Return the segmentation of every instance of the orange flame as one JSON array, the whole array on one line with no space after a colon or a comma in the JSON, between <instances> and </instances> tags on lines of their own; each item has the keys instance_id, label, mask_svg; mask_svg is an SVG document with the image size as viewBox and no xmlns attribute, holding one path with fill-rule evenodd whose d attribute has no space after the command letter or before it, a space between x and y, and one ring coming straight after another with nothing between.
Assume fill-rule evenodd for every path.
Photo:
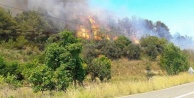
<instances>
[{"instance_id":1,"label":"orange flame","mask_svg":"<svg viewBox=\"0 0 194 98\"><path fill-rule=\"evenodd\" d=\"M134 36L132 36L132 40L134 43L135 44L139 44L140 43L138 39Z\"/></svg>"},{"instance_id":2,"label":"orange flame","mask_svg":"<svg viewBox=\"0 0 194 98\"><path fill-rule=\"evenodd\" d=\"M82 26L80 26L78 32L77 33L77 37L86 38L84 39L89 39L90 38L89 31L85 28Z\"/></svg>"},{"instance_id":3,"label":"orange flame","mask_svg":"<svg viewBox=\"0 0 194 98\"><path fill-rule=\"evenodd\" d=\"M134 42L135 44L139 44L140 43L139 40L135 39Z\"/></svg>"},{"instance_id":4,"label":"orange flame","mask_svg":"<svg viewBox=\"0 0 194 98\"><path fill-rule=\"evenodd\" d=\"M85 18L81 18L82 22L83 20L84 25L80 25L77 32L77 37L83 38L86 39L103 40L101 39L106 38L108 40L116 40L117 38L116 36L112 36L107 34L103 34L99 33L100 31L100 26L93 17L90 16L84 19Z\"/></svg>"}]
</instances>

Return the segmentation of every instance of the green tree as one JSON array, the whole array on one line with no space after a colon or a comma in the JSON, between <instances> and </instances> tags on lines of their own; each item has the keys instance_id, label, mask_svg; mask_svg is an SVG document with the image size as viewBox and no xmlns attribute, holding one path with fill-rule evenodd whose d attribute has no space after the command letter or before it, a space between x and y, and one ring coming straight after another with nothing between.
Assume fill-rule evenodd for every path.
<instances>
[{"instance_id":1,"label":"green tree","mask_svg":"<svg viewBox=\"0 0 194 98\"><path fill-rule=\"evenodd\" d=\"M2 56L0 56L0 75L6 76L7 75L6 70L6 64Z\"/></svg>"},{"instance_id":2,"label":"green tree","mask_svg":"<svg viewBox=\"0 0 194 98\"><path fill-rule=\"evenodd\" d=\"M40 13L33 11L25 11L16 15L15 20L17 21L19 28L20 28L19 33L21 36L25 36L25 37L28 41L35 42L39 42L39 43L43 41L46 41L50 34L52 33L47 30L51 30L51 26L48 23L45 18L40 15Z\"/></svg>"},{"instance_id":3,"label":"green tree","mask_svg":"<svg viewBox=\"0 0 194 98\"><path fill-rule=\"evenodd\" d=\"M6 68L6 74L5 72L6 76L8 74L15 76L16 79L21 81L22 80L25 78L23 77L21 67L19 63L17 62L10 62L12 63L7 63L6 66L5 70Z\"/></svg>"},{"instance_id":4,"label":"green tree","mask_svg":"<svg viewBox=\"0 0 194 98\"><path fill-rule=\"evenodd\" d=\"M124 48L124 53L125 57L127 57L129 59L140 59L141 51L141 49L139 45L131 44L127 46Z\"/></svg>"},{"instance_id":5,"label":"green tree","mask_svg":"<svg viewBox=\"0 0 194 98\"><path fill-rule=\"evenodd\" d=\"M149 56L151 60L155 60L158 55L162 54L162 53L164 49L164 45L167 44L167 40L163 39L164 38L160 38L153 36L146 36L148 37L144 37L140 39L140 44L143 49L144 53Z\"/></svg>"},{"instance_id":6,"label":"green tree","mask_svg":"<svg viewBox=\"0 0 194 98\"><path fill-rule=\"evenodd\" d=\"M0 8L0 40L4 40L6 42L10 39L14 39L17 35L17 31L18 27L17 26L17 22L14 20L9 12L4 10L3 8Z\"/></svg>"},{"instance_id":7,"label":"green tree","mask_svg":"<svg viewBox=\"0 0 194 98\"><path fill-rule=\"evenodd\" d=\"M25 36L18 36L16 39L15 47L19 49L22 49L26 44L27 46L28 40L25 39Z\"/></svg>"},{"instance_id":8,"label":"green tree","mask_svg":"<svg viewBox=\"0 0 194 98\"><path fill-rule=\"evenodd\" d=\"M61 56L65 56L65 57L69 56L69 53L66 51L68 50L66 50L62 47L61 47L56 43L51 43L53 44L49 45L49 48L48 46L45 52L45 62L46 66L47 66L53 70L55 71L58 67L63 64L63 59L62 61L63 57Z\"/></svg>"},{"instance_id":9,"label":"green tree","mask_svg":"<svg viewBox=\"0 0 194 98\"><path fill-rule=\"evenodd\" d=\"M149 45L147 46L145 51L148 56L149 56L151 60L155 60L159 54L158 50L157 52L157 47L154 45Z\"/></svg>"},{"instance_id":10,"label":"green tree","mask_svg":"<svg viewBox=\"0 0 194 98\"><path fill-rule=\"evenodd\" d=\"M101 49L101 53L107 57L113 59L117 59L121 57L122 56L122 52L123 52L121 48L120 48L113 42L109 42L105 44L105 46Z\"/></svg>"},{"instance_id":11,"label":"green tree","mask_svg":"<svg viewBox=\"0 0 194 98\"><path fill-rule=\"evenodd\" d=\"M46 66L48 66L52 71L56 71L65 73L67 74L63 76L68 76L66 77L61 78L64 79L68 78L67 81L69 84L69 80L74 80L74 85L78 84L76 82L77 80L80 84L84 80L85 74L85 69L84 71L82 64L83 66L82 60L79 55L81 53L82 47L82 46L79 40L73 36L73 33L68 31L63 31L65 32L60 33L60 39L58 43L54 43L47 47L45 57L45 62ZM66 82L63 86L59 86L65 89L66 87L64 86L68 84ZM59 78L57 78L59 81L60 76ZM65 81L63 80L61 80L61 81Z\"/></svg>"},{"instance_id":12,"label":"green tree","mask_svg":"<svg viewBox=\"0 0 194 98\"><path fill-rule=\"evenodd\" d=\"M82 83L85 77L85 69L84 71L82 64L83 66L83 62L80 56L80 54L82 49L82 45L78 39L74 37L73 33L68 31L65 31L61 33L61 42L60 40L59 45L66 49L69 53L69 56L65 57L64 59L68 57L70 59L66 60L68 61L63 63L65 63L70 67L66 69L70 69L70 73L73 79L74 83L75 86L76 84L76 80L78 80L80 84L81 83Z\"/></svg>"},{"instance_id":13,"label":"green tree","mask_svg":"<svg viewBox=\"0 0 194 98\"><path fill-rule=\"evenodd\" d=\"M108 58L104 56L99 56L101 57L95 58L92 62L92 64L89 68L91 76L91 79L94 80L95 80L96 76L97 77L102 81L105 79L109 80L110 78L111 80L111 62L109 58L108 60Z\"/></svg>"},{"instance_id":14,"label":"green tree","mask_svg":"<svg viewBox=\"0 0 194 98\"><path fill-rule=\"evenodd\" d=\"M127 37L123 36L119 36L114 42L115 42L117 48L120 48L120 52L121 50L120 55L123 56L125 52L124 48L125 49L129 44L130 46L131 42Z\"/></svg>"},{"instance_id":15,"label":"green tree","mask_svg":"<svg viewBox=\"0 0 194 98\"><path fill-rule=\"evenodd\" d=\"M47 46L46 50L45 51L45 65L42 65L38 64L38 66L34 67L31 70L33 71L27 72L25 70L24 74L28 73L31 75L26 75L32 84L35 91L56 90L66 90L70 84L70 83L74 82L75 87L77 83L77 80L81 85L85 77L85 71L82 65L83 65L82 60L79 55L81 53L82 47L82 46L79 40L73 36L73 33L69 31L65 31L60 33L60 37L58 41Z\"/></svg>"},{"instance_id":16,"label":"green tree","mask_svg":"<svg viewBox=\"0 0 194 98\"><path fill-rule=\"evenodd\" d=\"M83 55L84 61L88 64L90 64L94 58L98 57L99 53L100 55L100 50L96 49L96 45L94 43L88 42L88 43L84 45L82 52L82 57Z\"/></svg>"},{"instance_id":17,"label":"green tree","mask_svg":"<svg viewBox=\"0 0 194 98\"><path fill-rule=\"evenodd\" d=\"M30 82L31 83L33 84L32 87L33 88L35 92L42 91L42 92L48 90L53 90L55 86L54 78L54 74L47 66L43 65L39 66L35 67L37 68L31 69L31 74L29 78L28 76L28 78Z\"/></svg>"},{"instance_id":18,"label":"green tree","mask_svg":"<svg viewBox=\"0 0 194 98\"><path fill-rule=\"evenodd\" d=\"M123 36L120 36L114 41L119 48L123 49L130 44L131 44L131 42L127 37Z\"/></svg>"},{"instance_id":19,"label":"green tree","mask_svg":"<svg viewBox=\"0 0 194 98\"><path fill-rule=\"evenodd\" d=\"M165 46L164 51L161 57L160 62L161 67L165 69L166 70L168 74L173 75L175 75L181 72L186 71L189 67L188 59L187 58L180 49L180 48L177 47L173 44L169 44Z\"/></svg>"}]
</instances>

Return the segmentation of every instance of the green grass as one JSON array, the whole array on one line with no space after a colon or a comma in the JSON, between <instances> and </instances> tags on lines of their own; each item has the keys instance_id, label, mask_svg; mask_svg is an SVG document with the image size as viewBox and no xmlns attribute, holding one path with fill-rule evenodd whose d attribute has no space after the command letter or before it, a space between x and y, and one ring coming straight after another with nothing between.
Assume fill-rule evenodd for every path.
<instances>
[{"instance_id":1,"label":"green grass","mask_svg":"<svg viewBox=\"0 0 194 98\"><path fill-rule=\"evenodd\" d=\"M27 48L24 50L9 49L3 48L1 45L0 50L0 55L2 55L6 61L17 61L22 63L27 62L34 59L37 55L41 54L41 52L36 49L35 52L33 48Z\"/></svg>"}]
</instances>

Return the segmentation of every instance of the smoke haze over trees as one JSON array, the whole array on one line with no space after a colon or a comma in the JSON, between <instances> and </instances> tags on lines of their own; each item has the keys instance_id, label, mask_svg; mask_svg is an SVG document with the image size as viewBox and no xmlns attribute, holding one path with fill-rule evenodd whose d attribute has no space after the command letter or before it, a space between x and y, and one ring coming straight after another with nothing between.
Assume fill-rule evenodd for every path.
<instances>
[{"instance_id":1,"label":"smoke haze over trees","mask_svg":"<svg viewBox=\"0 0 194 98\"><path fill-rule=\"evenodd\" d=\"M100 30L105 30L105 33L112 33L118 35L123 35L129 38L133 41L135 39L139 39L144 36L150 35L152 36L156 36L160 38L165 38L170 41L181 47L183 49L193 49L193 45L191 44L193 41L191 37L180 35L181 34L172 35L169 31L170 28L164 23L160 21L153 22L153 21L146 19L139 18L134 16L130 18L128 17L122 16L125 18L115 18L115 15L105 9L96 11L92 10L93 9L89 7L88 2L90 0L1 0L1 4L6 5L8 6L1 6L10 10L12 14L15 14L20 13L24 11L37 11L42 15L48 20L50 21L51 26L53 26L58 29L56 30L62 31L65 29L76 31L77 31L80 26L81 25L85 26L85 28L89 29L90 33L92 28L91 23L88 22L88 17L92 17L97 23L99 26ZM185 45L185 43L189 43L189 45ZM19 8L17 9L13 9L15 8Z\"/></svg>"}]
</instances>

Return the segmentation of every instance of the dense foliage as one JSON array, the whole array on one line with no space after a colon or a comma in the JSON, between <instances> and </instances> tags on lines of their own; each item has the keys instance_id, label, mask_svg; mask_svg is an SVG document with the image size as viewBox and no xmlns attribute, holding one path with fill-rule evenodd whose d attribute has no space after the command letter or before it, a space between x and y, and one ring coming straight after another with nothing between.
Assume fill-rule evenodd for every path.
<instances>
[{"instance_id":1,"label":"dense foliage","mask_svg":"<svg viewBox=\"0 0 194 98\"><path fill-rule=\"evenodd\" d=\"M153 36L149 36L141 38L140 43L141 47L143 47L143 50L145 54L149 56L151 60L155 60L157 56L161 54L163 52L164 46L166 43L167 45L167 40L163 39L164 38L161 39L157 37Z\"/></svg>"},{"instance_id":2,"label":"dense foliage","mask_svg":"<svg viewBox=\"0 0 194 98\"><path fill-rule=\"evenodd\" d=\"M13 38L17 37L17 23L14 19L9 12L6 11L2 8L0 8L0 38L1 42L2 40L6 42L10 39L15 39Z\"/></svg>"},{"instance_id":3,"label":"dense foliage","mask_svg":"<svg viewBox=\"0 0 194 98\"><path fill-rule=\"evenodd\" d=\"M167 72L168 74L172 75L177 74L184 71L188 70L189 66L188 60L185 54L182 54L184 53L180 50L181 49L172 44L167 44L169 45L166 45L164 49L164 53L162 54L160 62L163 69L164 68Z\"/></svg>"},{"instance_id":4,"label":"dense foliage","mask_svg":"<svg viewBox=\"0 0 194 98\"><path fill-rule=\"evenodd\" d=\"M84 80L85 74L82 64L82 60L79 56L79 55L81 52L82 46L79 42L79 40L74 37L72 32L66 31L63 32L59 34L61 35L58 43L53 43L47 47L46 51L45 52L45 65L49 68L46 70L50 70L50 74L54 73L51 75L51 79L49 80L54 80L54 84L53 82L52 84L56 85L53 87L59 90L66 90L70 82L74 81L74 85L76 85L76 81L78 81L80 84Z\"/></svg>"},{"instance_id":5,"label":"dense foliage","mask_svg":"<svg viewBox=\"0 0 194 98\"><path fill-rule=\"evenodd\" d=\"M111 80L111 63L109 62L111 62L109 58L108 60L108 58L104 56L100 56L100 57L93 59L91 66L90 65L89 70L91 74L91 79L94 80L95 80L96 76L97 77L102 81L105 79L109 80L110 78Z\"/></svg>"}]
</instances>

